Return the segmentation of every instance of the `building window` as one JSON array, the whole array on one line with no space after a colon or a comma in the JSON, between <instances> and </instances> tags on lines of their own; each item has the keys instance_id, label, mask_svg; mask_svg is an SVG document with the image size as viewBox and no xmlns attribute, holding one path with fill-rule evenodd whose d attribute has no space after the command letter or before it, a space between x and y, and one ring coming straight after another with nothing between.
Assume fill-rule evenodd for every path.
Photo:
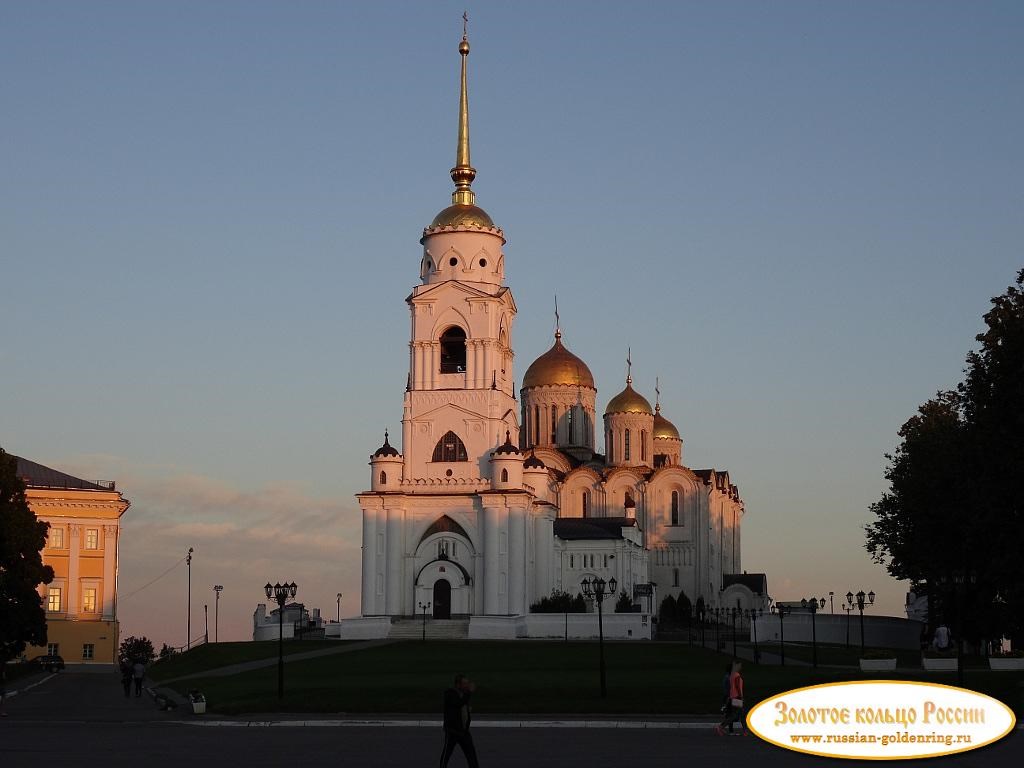
<instances>
[{"instance_id":1,"label":"building window","mask_svg":"<svg viewBox=\"0 0 1024 768\"><path fill-rule=\"evenodd\" d=\"M679 491L672 491L671 498L671 525L675 526L679 525Z\"/></svg>"},{"instance_id":2,"label":"building window","mask_svg":"<svg viewBox=\"0 0 1024 768\"><path fill-rule=\"evenodd\" d=\"M59 643L47 643L47 655L52 656L59 655Z\"/></svg>"},{"instance_id":3,"label":"building window","mask_svg":"<svg viewBox=\"0 0 1024 768\"><path fill-rule=\"evenodd\" d=\"M537 445L539 442L539 436L541 432L540 421L540 405L535 406L534 421L534 428L532 438L532 444Z\"/></svg>"},{"instance_id":4,"label":"building window","mask_svg":"<svg viewBox=\"0 0 1024 768\"><path fill-rule=\"evenodd\" d=\"M47 600L47 611L54 612L59 612L61 609L61 589L57 587L51 587L48 589Z\"/></svg>"},{"instance_id":5,"label":"building window","mask_svg":"<svg viewBox=\"0 0 1024 768\"><path fill-rule=\"evenodd\" d=\"M64 549L64 530L62 527L52 526L52 524L49 530L48 545L50 548L57 549Z\"/></svg>"},{"instance_id":6,"label":"building window","mask_svg":"<svg viewBox=\"0 0 1024 768\"><path fill-rule=\"evenodd\" d=\"M570 553L569 564L570 569L574 569L574 555Z\"/></svg>"},{"instance_id":7,"label":"building window","mask_svg":"<svg viewBox=\"0 0 1024 768\"><path fill-rule=\"evenodd\" d=\"M83 644L83 649L82 656L83 660L92 660L94 657L94 644L88 643Z\"/></svg>"},{"instance_id":8,"label":"building window","mask_svg":"<svg viewBox=\"0 0 1024 768\"><path fill-rule=\"evenodd\" d=\"M567 426L567 441L569 445L573 445L577 444L575 439L574 424L574 414L575 406L571 406L566 410Z\"/></svg>"},{"instance_id":9,"label":"building window","mask_svg":"<svg viewBox=\"0 0 1024 768\"><path fill-rule=\"evenodd\" d=\"M608 556L606 553L603 557L603 562L604 568L608 568Z\"/></svg>"},{"instance_id":10,"label":"building window","mask_svg":"<svg viewBox=\"0 0 1024 768\"><path fill-rule=\"evenodd\" d=\"M94 550L98 549L98 529L90 528L86 530L86 534L85 549L90 550Z\"/></svg>"},{"instance_id":11,"label":"building window","mask_svg":"<svg viewBox=\"0 0 1024 768\"><path fill-rule=\"evenodd\" d=\"M464 373L466 369L466 334L464 330L456 325L447 329L440 337L440 370L441 374Z\"/></svg>"},{"instance_id":12,"label":"building window","mask_svg":"<svg viewBox=\"0 0 1024 768\"><path fill-rule=\"evenodd\" d=\"M611 430L607 431L606 444L607 459L609 462L613 462L613 434Z\"/></svg>"},{"instance_id":13,"label":"building window","mask_svg":"<svg viewBox=\"0 0 1024 768\"><path fill-rule=\"evenodd\" d=\"M553 444L557 444L557 406L553 405L551 407L551 438L550 442Z\"/></svg>"},{"instance_id":14,"label":"building window","mask_svg":"<svg viewBox=\"0 0 1024 768\"><path fill-rule=\"evenodd\" d=\"M507 469L502 469L501 474L501 482L503 483L507 483L509 479L508 473Z\"/></svg>"},{"instance_id":15,"label":"building window","mask_svg":"<svg viewBox=\"0 0 1024 768\"><path fill-rule=\"evenodd\" d=\"M624 435L624 461L630 461L631 449L630 441L631 435L631 431L628 429L626 429Z\"/></svg>"},{"instance_id":16,"label":"building window","mask_svg":"<svg viewBox=\"0 0 1024 768\"><path fill-rule=\"evenodd\" d=\"M679 568L673 568L673 587L679 587Z\"/></svg>"},{"instance_id":17,"label":"building window","mask_svg":"<svg viewBox=\"0 0 1024 768\"><path fill-rule=\"evenodd\" d=\"M381 485L382 485L386 484L387 480L386 472L382 471L381 470L379 477L379 481Z\"/></svg>"},{"instance_id":18,"label":"building window","mask_svg":"<svg viewBox=\"0 0 1024 768\"><path fill-rule=\"evenodd\" d=\"M589 506L590 496L589 491L584 490L582 493L582 517L585 518L589 517Z\"/></svg>"},{"instance_id":19,"label":"building window","mask_svg":"<svg viewBox=\"0 0 1024 768\"><path fill-rule=\"evenodd\" d=\"M83 589L82 609L84 613L96 613L96 588L88 587Z\"/></svg>"},{"instance_id":20,"label":"building window","mask_svg":"<svg viewBox=\"0 0 1024 768\"><path fill-rule=\"evenodd\" d=\"M467 453L464 445L460 438L453 432L449 431L438 441L433 452L432 461L437 462L463 462L468 461Z\"/></svg>"},{"instance_id":21,"label":"building window","mask_svg":"<svg viewBox=\"0 0 1024 768\"><path fill-rule=\"evenodd\" d=\"M646 461L647 459L646 431L642 429L641 434L641 461Z\"/></svg>"}]
</instances>

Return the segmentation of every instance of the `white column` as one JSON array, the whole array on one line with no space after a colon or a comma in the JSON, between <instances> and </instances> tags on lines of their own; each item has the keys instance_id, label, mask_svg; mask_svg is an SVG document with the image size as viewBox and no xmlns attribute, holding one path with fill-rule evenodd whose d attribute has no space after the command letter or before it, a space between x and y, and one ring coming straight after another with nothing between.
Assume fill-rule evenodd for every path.
<instances>
[{"instance_id":1,"label":"white column","mask_svg":"<svg viewBox=\"0 0 1024 768\"><path fill-rule=\"evenodd\" d=\"M484 522L483 531L484 552L483 609L483 614L498 614L498 607L499 552L498 550L500 521L498 507L485 507L483 513Z\"/></svg>"},{"instance_id":2,"label":"white column","mask_svg":"<svg viewBox=\"0 0 1024 768\"><path fill-rule=\"evenodd\" d=\"M116 575L116 568L118 532L117 525L103 525L104 537L103 563L102 610L102 616L104 620L111 621L115 619Z\"/></svg>"},{"instance_id":3,"label":"white column","mask_svg":"<svg viewBox=\"0 0 1024 768\"><path fill-rule=\"evenodd\" d=\"M404 565L402 547L402 509L387 509L386 526L386 565L385 586L386 598L385 613L389 615L399 615L403 614L402 598Z\"/></svg>"},{"instance_id":4,"label":"white column","mask_svg":"<svg viewBox=\"0 0 1024 768\"><path fill-rule=\"evenodd\" d=\"M481 349L481 345L480 341L475 339L466 342L471 346L467 362L471 368L467 373L467 388L481 388L483 377Z\"/></svg>"},{"instance_id":5,"label":"white column","mask_svg":"<svg viewBox=\"0 0 1024 768\"><path fill-rule=\"evenodd\" d=\"M534 554L535 562L534 575L535 579L534 592L536 599L540 599L549 595L553 587L551 576L551 558L548 528L548 521L544 515L538 515L533 522L534 526L535 550Z\"/></svg>"},{"instance_id":6,"label":"white column","mask_svg":"<svg viewBox=\"0 0 1024 768\"><path fill-rule=\"evenodd\" d=\"M526 613L526 523L525 518L526 510L521 508L514 508L509 511L509 550L508 555L509 567L508 612L514 615Z\"/></svg>"},{"instance_id":7,"label":"white column","mask_svg":"<svg viewBox=\"0 0 1024 768\"><path fill-rule=\"evenodd\" d=\"M424 388L424 350L422 342L413 342L413 379L414 389L421 390Z\"/></svg>"},{"instance_id":8,"label":"white column","mask_svg":"<svg viewBox=\"0 0 1024 768\"><path fill-rule=\"evenodd\" d=\"M376 613L375 606L376 565L375 559L376 546L376 510L363 509L362 548L362 578L361 615L372 615Z\"/></svg>"},{"instance_id":9,"label":"white column","mask_svg":"<svg viewBox=\"0 0 1024 768\"><path fill-rule=\"evenodd\" d=\"M68 576L66 588L67 592L66 611L69 616L77 616L79 609L79 554L81 543L81 525L72 523L69 527L70 535L69 558Z\"/></svg>"}]
</instances>

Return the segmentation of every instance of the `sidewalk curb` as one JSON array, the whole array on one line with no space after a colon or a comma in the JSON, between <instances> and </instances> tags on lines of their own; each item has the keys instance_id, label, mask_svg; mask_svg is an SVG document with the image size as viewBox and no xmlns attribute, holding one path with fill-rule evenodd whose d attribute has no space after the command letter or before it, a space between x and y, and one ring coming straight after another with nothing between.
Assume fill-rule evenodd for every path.
<instances>
[{"instance_id":1,"label":"sidewalk curb","mask_svg":"<svg viewBox=\"0 0 1024 768\"><path fill-rule=\"evenodd\" d=\"M18 690L8 691L5 695L5 699L11 699L22 693L26 692L56 677L57 673L51 673L43 678Z\"/></svg>"}]
</instances>

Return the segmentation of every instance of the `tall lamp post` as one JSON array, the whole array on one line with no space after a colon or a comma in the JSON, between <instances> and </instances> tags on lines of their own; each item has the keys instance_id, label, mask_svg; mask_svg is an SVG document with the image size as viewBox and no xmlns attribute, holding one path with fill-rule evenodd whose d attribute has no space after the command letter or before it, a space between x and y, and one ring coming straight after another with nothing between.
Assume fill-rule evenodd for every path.
<instances>
[{"instance_id":1,"label":"tall lamp post","mask_svg":"<svg viewBox=\"0 0 1024 768\"><path fill-rule=\"evenodd\" d=\"M772 606L772 612L778 614L780 621L780 648L781 666L785 666L784 639L784 616L787 609L781 603L777 603Z\"/></svg>"},{"instance_id":2,"label":"tall lamp post","mask_svg":"<svg viewBox=\"0 0 1024 768\"><path fill-rule=\"evenodd\" d=\"M204 643L208 643L208 604L204 604Z\"/></svg>"},{"instance_id":3,"label":"tall lamp post","mask_svg":"<svg viewBox=\"0 0 1024 768\"><path fill-rule=\"evenodd\" d=\"M759 614L758 610L752 608L747 610L747 615L750 622L754 647L753 651L755 664L759 663L759 650L757 636L757 631L756 622Z\"/></svg>"},{"instance_id":4,"label":"tall lamp post","mask_svg":"<svg viewBox=\"0 0 1024 768\"><path fill-rule=\"evenodd\" d=\"M801 600L801 605L810 611L812 616L812 663L813 667L817 668L816 633L816 614L819 608L824 608L824 598L817 599L813 598Z\"/></svg>"},{"instance_id":5,"label":"tall lamp post","mask_svg":"<svg viewBox=\"0 0 1024 768\"><path fill-rule=\"evenodd\" d=\"M340 605L341 599L343 595L339 592L337 595L337 620L340 625Z\"/></svg>"},{"instance_id":6,"label":"tall lamp post","mask_svg":"<svg viewBox=\"0 0 1024 768\"><path fill-rule=\"evenodd\" d=\"M829 591L829 595L830 613L834 615L834 604L833 599L834 593L833 591Z\"/></svg>"},{"instance_id":7,"label":"tall lamp post","mask_svg":"<svg viewBox=\"0 0 1024 768\"><path fill-rule=\"evenodd\" d=\"M215 643L219 643L219 602L220 594L223 589L223 585L215 585L213 589L215 593Z\"/></svg>"},{"instance_id":8,"label":"tall lamp post","mask_svg":"<svg viewBox=\"0 0 1024 768\"><path fill-rule=\"evenodd\" d=\"M589 598L593 598L597 605L599 618L599 653L600 675L600 689L602 697L606 697L606 682L605 665L603 649L603 613L602 606L605 595L615 595L617 588L617 580L613 577L607 581L596 577L592 580L584 578L581 584L584 596Z\"/></svg>"},{"instance_id":9,"label":"tall lamp post","mask_svg":"<svg viewBox=\"0 0 1024 768\"><path fill-rule=\"evenodd\" d=\"M847 614L846 631L846 648L849 648L850 644L849 640L850 624L850 614L852 610L851 606L844 604L840 605Z\"/></svg>"},{"instance_id":10,"label":"tall lamp post","mask_svg":"<svg viewBox=\"0 0 1024 768\"><path fill-rule=\"evenodd\" d=\"M187 585L187 634L186 638L185 651L189 650L191 643L191 569L192 555L194 550L191 546L187 551L186 561L188 574Z\"/></svg>"},{"instance_id":11,"label":"tall lamp post","mask_svg":"<svg viewBox=\"0 0 1024 768\"><path fill-rule=\"evenodd\" d=\"M426 637L425 634L427 611L431 606L431 602L427 601L426 603L420 602L419 607L422 612L422 642L425 642Z\"/></svg>"},{"instance_id":12,"label":"tall lamp post","mask_svg":"<svg viewBox=\"0 0 1024 768\"><path fill-rule=\"evenodd\" d=\"M862 589L855 596L851 591L846 594L848 604L852 607L856 606L860 613L861 641L861 656L863 657L865 649L865 638L863 617L866 604L873 604L875 599L875 593L871 590L866 596ZM867 596L867 603L864 601Z\"/></svg>"},{"instance_id":13,"label":"tall lamp post","mask_svg":"<svg viewBox=\"0 0 1024 768\"><path fill-rule=\"evenodd\" d=\"M284 691L283 639L283 624L284 606L289 598L295 599L297 591L297 586L294 582L282 584L278 583L272 585L268 582L265 586L265 593L268 599L274 599L279 605L279 649L278 672L278 698L282 700Z\"/></svg>"}]
</instances>

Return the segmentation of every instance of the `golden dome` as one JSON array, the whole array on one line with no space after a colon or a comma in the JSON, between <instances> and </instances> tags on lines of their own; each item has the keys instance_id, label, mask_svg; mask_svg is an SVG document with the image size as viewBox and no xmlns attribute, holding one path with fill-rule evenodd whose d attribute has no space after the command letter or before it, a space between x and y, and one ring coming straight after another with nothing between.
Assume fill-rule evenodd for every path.
<instances>
[{"instance_id":1,"label":"golden dome","mask_svg":"<svg viewBox=\"0 0 1024 768\"><path fill-rule=\"evenodd\" d=\"M495 225L490 216L481 208L472 204L453 204L439 213L427 228L429 230L445 227L475 227L485 229L494 229Z\"/></svg>"},{"instance_id":2,"label":"golden dome","mask_svg":"<svg viewBox=\"0 0 1024 768\"><path fill-rule=\"evenodd\" d=\"M681 438L677 428L668 420L660 414L660 407L656 407L656 411L654 419L653 439L669 439L680 440Z\"/></svg>"},{"instance_id":3,"label":"golden dome","mask_svg":"<svg viewBox=\"0 0 1024 768\"><path fill-rule=\"evenodd\" d=\"M606 414L621 413L632 413L653 415L653 410L649 402L632 388L631 384L628 380L626 388L612 399L608 404L605 411Z\"/></svg>"},{"instance_id":4,"label":"golden dome","mask_svg":"<svg viewBox=\"0 0 1024 768\"><path fill-rule=\"evenodd\" d=\"M561 343L561 332L556 332L554 345L532 363L526 372L522 384L523 388L555 385L580 386L596 389L593 376L587 365L579 358L567 350Z\"/></svg>"}]
</instances>

